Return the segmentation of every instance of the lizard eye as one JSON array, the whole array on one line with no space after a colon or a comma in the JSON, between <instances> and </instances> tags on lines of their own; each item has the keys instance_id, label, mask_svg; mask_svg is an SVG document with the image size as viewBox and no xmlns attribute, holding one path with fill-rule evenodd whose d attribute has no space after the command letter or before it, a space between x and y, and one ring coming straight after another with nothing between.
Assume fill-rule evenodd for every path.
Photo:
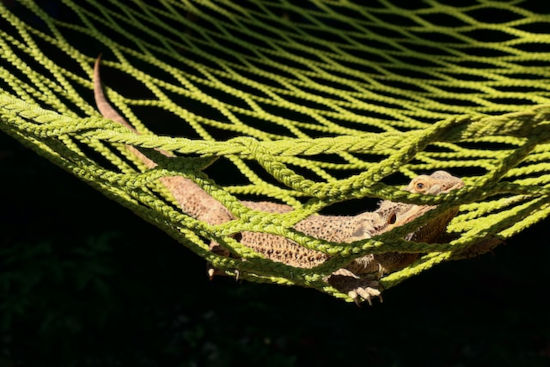
<instances>
[{"instance_id":1,"label":"lizard eye","mask_svg":"<svg viewBox=\"0 0 550 367\"><path fill-rule=\"evenodd\" d=\"M388 218L388 223L390 224L394 224L396 221L397 217L395 213L392 213Z\"/></svg>"},{"instance_id":2,"label":"lizard eye","mask_svg":"<svg viewBox=\"0 0 550 367\"><path fill-rule=\"evenodd\" d=\"M425 188L425 184L422 182L417 182L415 186L417 190L421 191Z\"/></svg>"}]
</instances>

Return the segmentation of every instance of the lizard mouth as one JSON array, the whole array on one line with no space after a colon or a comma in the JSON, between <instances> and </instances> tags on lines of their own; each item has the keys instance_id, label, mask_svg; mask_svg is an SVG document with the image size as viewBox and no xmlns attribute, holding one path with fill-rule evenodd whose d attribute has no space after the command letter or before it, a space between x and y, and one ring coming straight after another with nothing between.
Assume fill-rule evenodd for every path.
<instances>
[{"instance_id":1,"label":"lizard mouth","mask_svg":"<svg viewBox=\"0 0 550 367\"><path fill-rule=\"evenodd\" d=\"M464 187L464 183L460 180L453 184L452 186L446 187L443 185L436 184L430 187L428 191L425 192L425 194L434 195L441 193L447 193L453 190L459 189L463 187Z\"/></svg>"}]
</instances>

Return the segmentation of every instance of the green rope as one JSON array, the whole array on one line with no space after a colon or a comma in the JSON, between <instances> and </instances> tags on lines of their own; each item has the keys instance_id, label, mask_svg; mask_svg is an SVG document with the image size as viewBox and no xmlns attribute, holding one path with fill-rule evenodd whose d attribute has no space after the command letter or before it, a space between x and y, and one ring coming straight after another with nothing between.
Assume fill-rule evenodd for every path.
<instances>
[{"instance_id":1,"label":"green rope","mask_svg":"<svg viewBox=\"0 0 550 367\"><path fill-rule=\"evenodd\" d=\"M518 2L481 1L460 7L429 1L416 8L406 8L397 1L381 0L376 6L324 0L294 3L283 1L131 1L63 0L51 8L38 1L0 2L0 128L26 146L84 180L164 231L218 268L253 281L313 287L343 299L350 299L324 283L323 277L361 255L394 251L424 253L416 263L381 279L386 289L443 261L464 257L479 244L509 237L548 216L550 191L550 56L550 33L541 33L539 24L550 25L550 14L535 14ZM346 244L318 240L292 228L297 222L335 203L366 197L439 206L420 219L377 237ZM158 178L177 175L191 179L230 210L238 220L212 226L182 214ZM328 261L310 270L270 261L232 238L245 230L281 235L305 247L332 255ZM439 169L460 173L466 185L464 189L436 197L409 193L386 183L386 178L406 179ZM137 135L101 117L92 102L92 64L98 53L103 52L104 81L109 99L141 134ZM449 243L427 244L402 240L403 236L445 210L459 205L461 210L448 226ZM246 197L289 204L296 210L281 214L269 214L248 209L239 200ZM142 148L160 164L156 169L146 170L123 147L127 144ZM220 184L204 173L219 170L222 165L241 183ZM215 240L237 256L229 258L210 253L206 240ZM180 138L158 134L166 123L182 133ZM178 154L177 158L165 159L151 149L160 149ZM115 72L126 83L114 83L108 78ZM95 159L83 151L96 151Z\"/></svg>"}]
</instances>

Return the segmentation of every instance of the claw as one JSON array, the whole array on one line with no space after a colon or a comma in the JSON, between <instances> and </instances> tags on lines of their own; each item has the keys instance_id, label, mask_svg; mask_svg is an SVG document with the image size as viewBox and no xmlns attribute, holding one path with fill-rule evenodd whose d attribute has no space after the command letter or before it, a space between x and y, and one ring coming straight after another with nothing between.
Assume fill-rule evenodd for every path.
<instances>
[{"instance_id":1,"label":"claw","mask_svg":"<svg viewBox=\"0 0 550 367\"><path fill-rule=\"evenodd\" d=\"M357 288L356 291L360 296L368 302L371 307L372 305L372 300L371 293L365 289L363 288Z\"/></svg>"},{"instance_id":2,"label":"claw","mask_svg":"<svg viewBox=\"0 0 550 367\"><path fill-rule=\"evenodd\" d=\"M213 278L215 274L215 269L211 267L210 266L207 270L207 274L210 281L214 279Z\"/></svg>"},{"instance_id":3,"label":"claw","mask_svg":"<svg viewBox=\"0 0 550 367\"><path fill-rule=\"evenodd\" d=\"M373 305L372 301L372 297L370 295L365 298L369 304L369 306L372 306Z\"/></svg>"},{"instance_id":4,"label":"claw","mask_svg":"<svg viewBox=\"0 0 550 367\"><path fill-rule=\"evenodd\" d=\"M361 301L364 300L371 306L373 305L372 301L374 297L379 297L381 302L382 302L381 292L378 289L369 287L358 287L348 292L348 296L353 299L356 305L360 306Z\"/></svg>"},{"instance_id":5,"label":"claw","mask_svg":"<svg viewBox=\"0 0 550 367\"><path fill-rule=\"evenodd\" d=\"M378 279L382 278L384 274L384 272L383 268L381 264L378 264Z\"/></svg>"},{"instance_id":6,"label":"claw","mask_svg":"<svg viewBox=\"0 0 550 367\"><path fill-rule=\"evenodd\" d=\"M380 297L381 301L381 286L379 282L365 277L361 278L346 269L340 269L333 273L327 280L328 283L340 291L346 294L354 301L357 306L360 306L361 302L365 301L372 306L374 298Z\"/></svg>"},{"instance_id":7,"label":"claw","mask_svg":"<svg viewBox=\"0 0 550 367\"><path fill-rule=\"evenodd\" d=\"M348 291L348 296L350 296L353 300L357 307L361 307L361 302L360 298L356 292L354 291L350 291L349 293Z\"/></svg>"},{"instance_id":8,"label":"claw","mask_svg":"<svg viewBox=\"0 0 550 367\"><path fill-rule=\"evenodd\" d=\"M239 270L235 270L235 279L237 283L239 280L240 275L240 271Z\"/></svg>"}]
</instances>

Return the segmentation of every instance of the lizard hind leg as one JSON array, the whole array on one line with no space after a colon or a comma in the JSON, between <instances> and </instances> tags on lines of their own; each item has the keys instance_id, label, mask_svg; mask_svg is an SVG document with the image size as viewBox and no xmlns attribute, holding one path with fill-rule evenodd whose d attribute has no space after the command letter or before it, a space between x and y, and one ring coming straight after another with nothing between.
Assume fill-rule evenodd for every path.
<instances>
[{"instance_id":1,"label":"lizard hind leg","mask_svg":"<svg viewBox=\"0 0 550 367\"><path fill-rule=\"evenodd\" d=\"M212 240L209 245L209 250L213 253L221 256L228 257L232 257L230 251L222 246L216 241ZM214 265L207 261L206 267L209 280L213 280L214 276L227 276L227 274L222 270L215 268ZM240 272L238 269L234 269L234 275L237 282L240 280ZM239 242L242 237L240 233L233 237Z\"/></svg>"},{"instance_id":2,"label":"lizard hind leg","mask_svg":"<svg viewBox=\"0 0 550 367\"><path fill-rule=\"evenodd\" d=\"M230 254L228 250L224 248L215 241L211 241L209 247L210 251L214 253L215 254L227 257L230 257ZM226 276L225 272L216 268L209 262L207 262L206 265L207 275L210 281L216 276L222 275ZM237 281L238 279L238 273L237 275Z\"/></svg>"}]
</instances>

